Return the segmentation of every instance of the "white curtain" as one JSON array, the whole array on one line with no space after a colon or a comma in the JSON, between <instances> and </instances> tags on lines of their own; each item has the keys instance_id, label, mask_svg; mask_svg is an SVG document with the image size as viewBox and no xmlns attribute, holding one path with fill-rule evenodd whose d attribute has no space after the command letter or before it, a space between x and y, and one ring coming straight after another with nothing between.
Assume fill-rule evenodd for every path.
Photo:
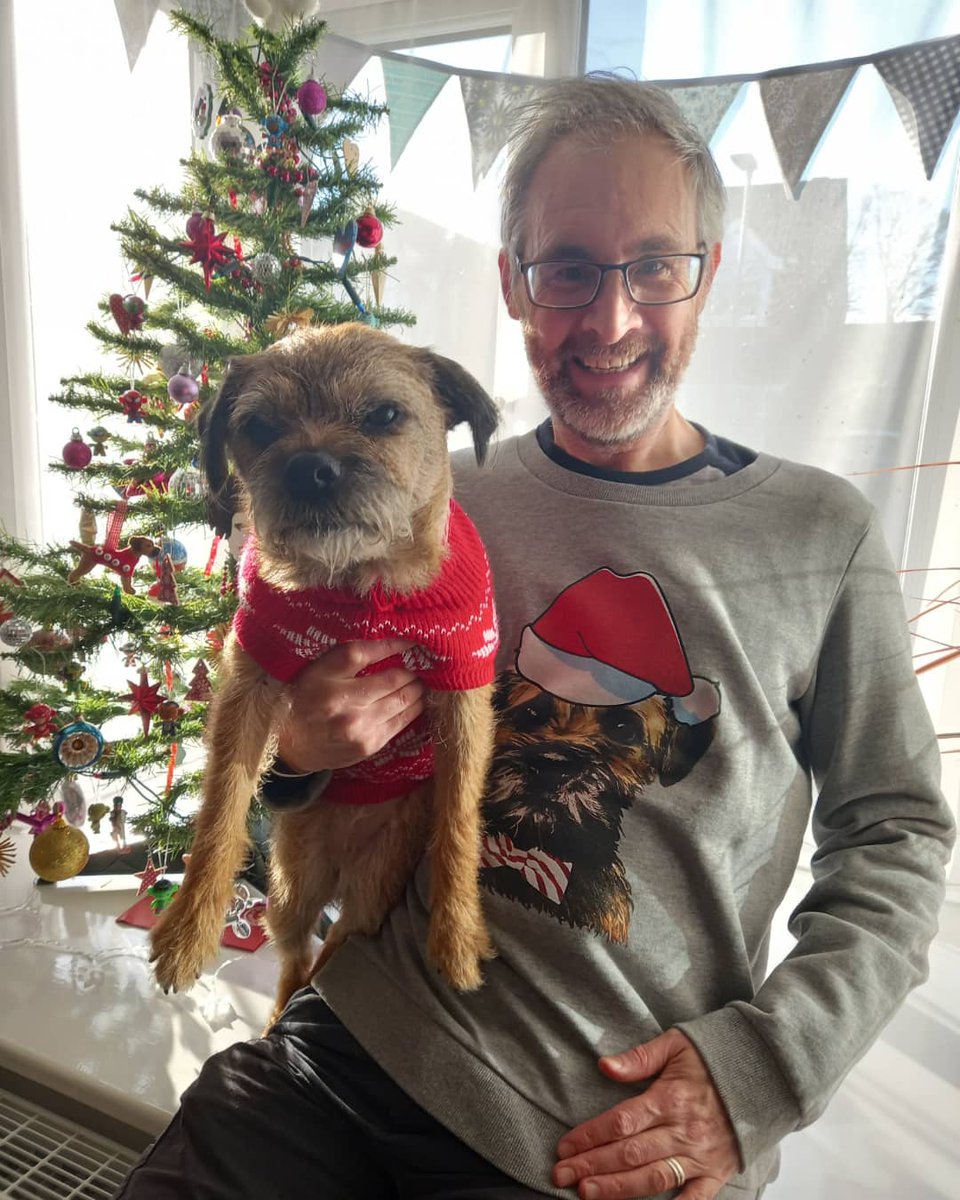
<instances>
[{"instance_id":1,"label":"white curtain","mask_svg":"<svg viewBox=\"0 0 960 1200\"><path fill-rule=\"evenodd\" d=\"M40 466L37 448L35 395L32 365L32 321L19 167L16 74L12 7L0 5L0 204L0 523L8 532L22 538L38 538L40 530Z\"/></svg>"}]
</instances>

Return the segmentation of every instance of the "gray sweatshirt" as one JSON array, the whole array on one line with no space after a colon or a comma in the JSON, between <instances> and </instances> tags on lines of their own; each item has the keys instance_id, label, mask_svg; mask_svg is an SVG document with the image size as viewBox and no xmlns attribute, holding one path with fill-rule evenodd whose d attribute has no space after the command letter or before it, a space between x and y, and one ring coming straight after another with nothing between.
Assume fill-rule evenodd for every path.
<instances>
[{"instance_id":1,"label":"gray sweatshirt","mask_svg":"<svg viewBox=\"0 0 960 1200\"><path fill-rule=\"evenodd\" d=\"M478 993L457 995L425 961L429 860L377 937L352 937L314 982L345 1025L413 1098L502 1171L547 1195L573 1196L549 1183L559 1136L636 1091L602 1076L595 1061L678 1026L694 1041L710 1071L736 1130L744 1167L720 1196L747 1200L775 1173L778 1140L812 1120L926 970L926 949L934 931L954 824L940 792L938 747L913 673L900 589L872 509L852 486L828 473L761 454L732 475L710 472L657 487L593 478L553 462L531 434L503 443L483 470L457 455L457 498L480 529L491 561L501 626L498 747L486 803L482 882L487 919L498 952ZM789 921L796 948L767 974L770 922L793 877L812 810L813 885Z\"/></svg>"}]
</instances>

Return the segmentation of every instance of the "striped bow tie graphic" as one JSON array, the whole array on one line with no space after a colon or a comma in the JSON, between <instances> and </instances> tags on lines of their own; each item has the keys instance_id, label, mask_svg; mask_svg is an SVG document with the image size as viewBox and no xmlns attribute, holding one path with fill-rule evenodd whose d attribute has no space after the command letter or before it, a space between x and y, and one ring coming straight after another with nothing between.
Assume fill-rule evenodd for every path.
<instances>
[{"instance_id":1,"label":"striped bow tie graphic","mask_svg":"<svg viewBox=\"0 0 960 1200\"><path fill-rule=\"evenodd\" d=\"M481 867L509 867L520 872L526 882L552 903L559 904L562 900L570 879L572 862L562 861L540 848L524 849L515 847L510 837L505 834L483 836L481 848Z\"/></svg>"}]
</instances>

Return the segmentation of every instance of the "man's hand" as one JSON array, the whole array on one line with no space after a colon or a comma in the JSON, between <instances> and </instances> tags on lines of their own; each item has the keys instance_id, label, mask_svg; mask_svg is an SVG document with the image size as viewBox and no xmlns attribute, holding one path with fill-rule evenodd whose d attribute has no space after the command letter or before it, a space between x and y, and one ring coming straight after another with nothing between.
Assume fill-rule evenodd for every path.
<instances>
[{"instance_id":1,"label":"man's hand","mask_svg":"<svg viewBox=\"0 0 960 1200\"><path fill-rule=\"evenodd\" d=\"M424 711L426 689L414 673L400 666L357 678L363 668L409 649L409 642L386 641L346 642L320 657L301 672L291 686L291 707L280 734L277 756L292 770L309 772L346 767L373 755Z\"/></svg>"},{"instance_id":2,"label":"man's hand","mask_svg":"<svg viewBox=\"0 0 960 1200\"><path fill-rule=\"evenodd\" d=\"M568 1132L559 1142L553 1180L558 1187L576 1187L582 1200L616 1200L620 1198L654 1196L677 1189L677 1177L666 1160L673 1157L683 1171L686 1182L678 1194L684 1200L712 1200L740 1165L736 1138L723 1104L693 1043L681 1031L673 1029L620 1055L600 1058L599 1067L610 1078L627 1084L654 1078L647 1090Z\"/></svg>"}]
</instances>

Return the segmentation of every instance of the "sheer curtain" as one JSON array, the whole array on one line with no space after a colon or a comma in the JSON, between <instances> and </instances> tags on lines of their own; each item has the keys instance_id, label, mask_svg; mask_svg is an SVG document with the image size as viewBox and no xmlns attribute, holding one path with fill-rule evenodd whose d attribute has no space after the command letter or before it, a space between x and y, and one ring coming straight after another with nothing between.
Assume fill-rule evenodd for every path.
<instances>
[{"instance_id":1,"label":"sheer curtain","mask_svg":"<svg viewBox=\"0 0 960 1200\"><path fill-rule=\"evenodd\" d=\"M628 5L619 0L592 0L580 58L587 69L613 69L670 85L730 80L731 97L710 141L729 193L722 265L703 319L699 346L683 388L680 405L688 415L729 438L849 476L879 509L891 549L901 568L919 667L960 643L960 570L955 556L960 467L902 468L957 460L960 387L957 169L960 123L955 121L930 178L888 86L873 62L842 64L923 40L960 34L960 1L949 0L914 6L878 6L865 0L809 4L656 0ZM387 239L398 260L387 295L417 313L417 326L403 335L460 358L492 392L503 407L505 434L526 430L543 418L543 405L530 381L518 328L505 317L495 274L499 235L496 202L503 156L477 181L464 94L457 73L521 70L511 59L517 40L460 36L441 46L419 37L415 20L379 39L373 5L340 7L335 1L325 9L332 31L380 49L355 76L354 86L390 103L390 61L398 49L453 70L394 165L388 125L366 138L362 153L374 161L401 221ZM824 63L824 86L841 77L836 107L792 187L784 182L783 144L775 145L760 81L744 74ZM922 684L944 742L944 779L948 796L960 793L960 760L952 733L960 728L960 662L923 674ZM436 5L404 4L408 18ZM574 39L562 74L574 70Z\"/></svg>"}]
</instances>

